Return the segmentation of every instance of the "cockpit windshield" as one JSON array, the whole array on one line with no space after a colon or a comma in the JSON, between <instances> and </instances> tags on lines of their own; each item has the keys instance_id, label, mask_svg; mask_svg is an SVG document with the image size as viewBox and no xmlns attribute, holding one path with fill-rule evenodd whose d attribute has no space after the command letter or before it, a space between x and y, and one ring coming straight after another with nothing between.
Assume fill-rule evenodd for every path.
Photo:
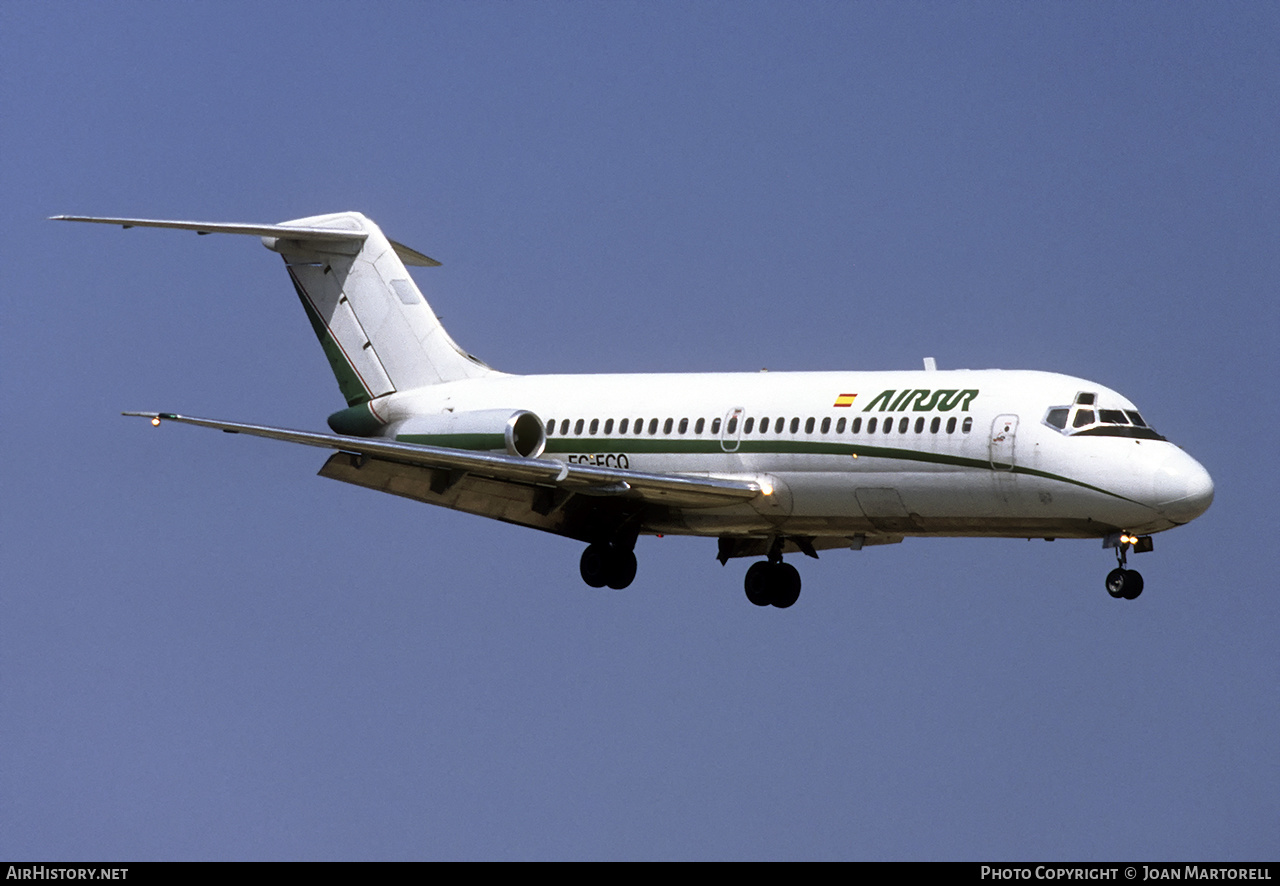
<instances>
[{"instance_id":1,"label":"cockpit windshield","mask_svg":"<svg viewBox=\"0 0 1280 886\"><path fill-rule=\"evenodd\" d=\"M1154 429L1150 427L1136 410L1096 408L1097 395L1088 391L1076 394L1075 402L1070 406L1056 406L1049 408L1044 419L1045 424L1068 436L1110 436L1143 439L1165 440Z\"/></svg>"}]
</instances>

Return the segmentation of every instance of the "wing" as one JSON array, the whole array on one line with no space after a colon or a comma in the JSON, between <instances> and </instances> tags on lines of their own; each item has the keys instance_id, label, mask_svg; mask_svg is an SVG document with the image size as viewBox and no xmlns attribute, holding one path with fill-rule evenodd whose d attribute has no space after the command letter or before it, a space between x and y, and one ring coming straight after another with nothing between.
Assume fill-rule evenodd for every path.
<instances>
[{"instance_id":1,"label":"wing","mask_svg":"<svg viewBox=\"0 0 1280 886\"><path fill-rule=\"evenodd\" d=\"M170 421L333 450L319 475L413 499L583 539L592 538L598 528L593 523L636 519L648 508L710 508L746 503L767 492L755 479L699 475L659 474L567 463L547 458L532 458L304 431L164 413L128 412L124 415L149 418L155 426Z\"/></svg>"}]
</instances>

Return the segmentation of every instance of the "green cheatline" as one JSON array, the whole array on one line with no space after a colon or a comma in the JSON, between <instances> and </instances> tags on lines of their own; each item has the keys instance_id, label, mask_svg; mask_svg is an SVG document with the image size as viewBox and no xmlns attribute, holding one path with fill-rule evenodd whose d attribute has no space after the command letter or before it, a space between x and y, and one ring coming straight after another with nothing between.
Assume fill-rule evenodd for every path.
<instances>
[{"instance_id":1,"label":"green cheatline","mask_svg":"<svg viewBox=\"0 0 1280 886\"><path fill-rule=\"evenodd\" d=\"M718 439L624 438L554 438L547 439L545 454L615 452L629 454L812 454L877 458L986 470L992 469L989 461L952 455L900 448L867 446L859 444L772 440L740 440L737 449L726 453ZM505 448L505 440L501 434L441 434L437 435L403 435L396 438L400 442L483 451ZM1136 504L1141 503L1122 495L1066 476L1015 465L1010 472L1063 482Z\"/></svg>"}]
</instances>

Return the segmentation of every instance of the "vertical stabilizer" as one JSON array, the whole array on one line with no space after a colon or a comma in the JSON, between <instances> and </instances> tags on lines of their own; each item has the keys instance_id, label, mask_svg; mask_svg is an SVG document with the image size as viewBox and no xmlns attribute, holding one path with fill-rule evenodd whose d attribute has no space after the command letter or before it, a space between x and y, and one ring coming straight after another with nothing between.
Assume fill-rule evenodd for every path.
<instances>
[{"instance_id":1,"label":"vertical stabilizer","mask_svg":"<svg viewBox=\"0 0 1280 886\"><path fill-rule=\"evenodd\" d=\"M357 405L390 393L438 383L499 374L461 349L448 335L405 268L401 255L414 264L433 265L438 263L387 239L376 225L360 213L350 212L299 219L281 224L278 229L301 228L297 238L288 235L262 238L266 246L282 255L298 295L327 356L348 405ZM351 239L313 239L301 231L320 229L352 233Z\"/></svg>"},{"instance_id":2,"label":"vertical stabilizer","mask_svg":"<svg viewBox=\"0 0 1280 886\"><path fill-rule=\"evenodd\" d=\"M405 268L405 263L428 267L440 264L424 255L386 238L376 225L360 213L348 212L312 217L274 225L63 215L56 220L195 231L199 234L222 233L258 236L268 248L282 255L297 291L350 408L391 393L446 382L501 374L460 349L447 334Z\"/></svg>"}]
</instances>

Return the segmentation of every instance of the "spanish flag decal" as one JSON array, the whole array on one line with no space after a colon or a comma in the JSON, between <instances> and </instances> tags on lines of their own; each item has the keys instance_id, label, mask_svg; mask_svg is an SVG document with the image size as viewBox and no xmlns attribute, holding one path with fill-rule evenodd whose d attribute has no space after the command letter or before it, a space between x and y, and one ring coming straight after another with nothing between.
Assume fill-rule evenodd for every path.
<instances>
[{"instance_id":1,"label":"spanish flag decal","mask_svg":"<svg viewBox=\"0 0 1280 886\"><path fill-rule=\"evenodd\" d=\"M843 393L838 396L833 405L836 407L850 407L852 406L857 395L854 393Z\"/></svg>"}]
</instances>

